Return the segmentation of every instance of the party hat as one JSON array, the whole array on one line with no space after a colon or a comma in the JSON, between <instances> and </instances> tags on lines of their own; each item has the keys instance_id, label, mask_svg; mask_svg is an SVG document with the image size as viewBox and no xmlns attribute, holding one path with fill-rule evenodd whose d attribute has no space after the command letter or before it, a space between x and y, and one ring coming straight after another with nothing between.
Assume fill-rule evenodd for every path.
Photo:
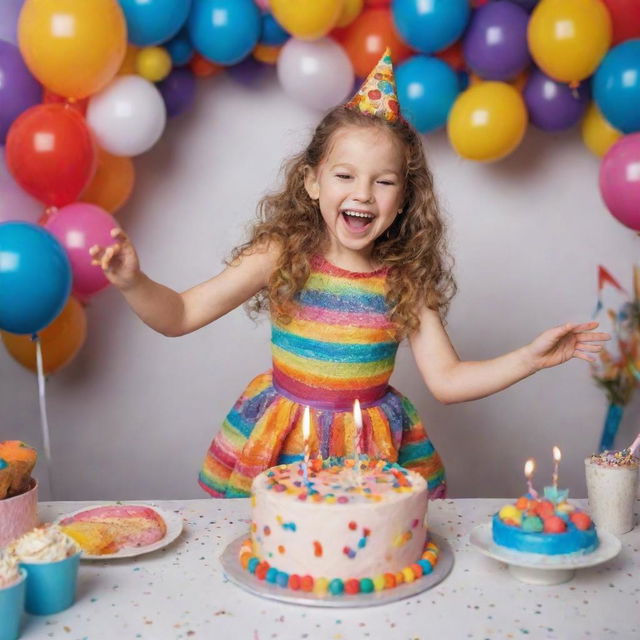
<instances>
[{"instance_id":1,"label":"party hat","mask_svg":"<svg viewBox=\"0 0 640 640\"><path fill-rule=\"evenodd\" d=\"M382 118L388 121L396 121L399 117L399 105L397 97L391 57L389 48L387 47L382 57L363 83L358 91L345 106L350 109L357 110L365 114Z\"/></svg>"}]
</instances>

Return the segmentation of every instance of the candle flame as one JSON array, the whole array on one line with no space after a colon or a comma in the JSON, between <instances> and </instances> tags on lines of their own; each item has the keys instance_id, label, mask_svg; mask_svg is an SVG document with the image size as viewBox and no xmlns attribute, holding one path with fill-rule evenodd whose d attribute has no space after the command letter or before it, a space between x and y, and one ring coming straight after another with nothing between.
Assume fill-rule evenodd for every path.
<instances>
[{"instance_id":1,"label":"candle flame","mask_svg":"<svg viewBox=\"0 0 640 640\"><path fill-rule=\"evenodd\" d=\"M355 425L358 431L362 428L362 415L359 401L357 398L354 402L353 414Z\"/></svg>"},{"instance_id":2,"label":"candle flame","mask_svg":"<svg viewBox=\"0 0 640 640\"><path fill-rule=\"evenodd\" d=\"M553 457L555 462L560 462L561 458L561 451L558 446L554 446L553 449Z\"/></svg>"},{"instance_id":3,"label":"candle flame","mask_svg":"<svg viewBox=\"0 0 640 640\"><path fill-rule=\"evenodd\" d=\"M308 441L310 434L310 417L309 408L307 405L304 410L303 417L302 427L303 437L305 441Z\"/></svg>"},{"instance_id":4,"label":"candle flame","mask_svg":"<svg viewBox=\"0 0 640 640\"><path fill-rule=\"evenodd\" d=\"M535 460L533 459L528 459L525 464L524 471L525 475L527 479L531 478L532 475L535 469Z\"/></svg>"}]
</instances>

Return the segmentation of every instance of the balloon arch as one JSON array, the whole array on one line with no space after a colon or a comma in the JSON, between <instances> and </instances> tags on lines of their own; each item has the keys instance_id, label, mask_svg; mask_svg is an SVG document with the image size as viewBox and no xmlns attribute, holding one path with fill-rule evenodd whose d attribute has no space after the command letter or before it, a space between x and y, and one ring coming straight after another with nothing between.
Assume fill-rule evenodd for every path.
<instances>
[{"instance_id":1,"label":"balloon arch","mask_svg":"<svg viewBox=\"0 0 640 640\"><path fill-rule=\"evenodd\" d=\"M528 123L546 131L560 131L580 123L585 146L601 158L600 191L608 210L624 225L640 231L640 2L631 0L263 0L2 0L0 7L0 144L5 147L0 155L0 328L4 345L19 363L36 370L36 348L30 336L37 334L44 349L40 372L52 373L73 359L86 337L85 302L109 284L99 268L90 264L89 246L109 243L115 212L128 200L134 184L133 157L149 150L162 134L168 119L186 111L194 99L196 80L226 71L242 82L250 82L273 64L282 88L293 100L323 110L343 101L389 45L393 52L401 110L422 134L446 127L452 146L461 157L485 163L505 158L521 143Z\"/></svg>"}]
</instances>

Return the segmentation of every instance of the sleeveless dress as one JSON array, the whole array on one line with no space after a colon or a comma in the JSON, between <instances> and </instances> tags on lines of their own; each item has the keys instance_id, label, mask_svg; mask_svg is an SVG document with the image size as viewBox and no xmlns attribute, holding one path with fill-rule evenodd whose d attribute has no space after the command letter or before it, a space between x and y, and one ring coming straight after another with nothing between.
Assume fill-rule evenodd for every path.
<instances>
[{"instance_id":1,"label":"sleeveless dress","mask_svg":"<svg viewBox=\"0 0 640 640\"><path fill-rule=\"evenodd\" d=\"M353 418L353 401L360 400L363 421L359 451L373 457L393 461L422 475L427 480L430 498L444 497L446 485L443 465L428 436L414 406L388 383L393 370L398 344L385 299L385 284L388 267L365 273L351 272L333 265L320 256L312 258L310 277L297 296L290 322L272 321L272 369L254 378L230 411L208 450L199 477L200 486L213 497L249 497L253 478L269 467L302 459L303 452L302 416L305 405L311 408L310 457L348 456L354 453L356 431Z\"/></svg>"}]
</instances>

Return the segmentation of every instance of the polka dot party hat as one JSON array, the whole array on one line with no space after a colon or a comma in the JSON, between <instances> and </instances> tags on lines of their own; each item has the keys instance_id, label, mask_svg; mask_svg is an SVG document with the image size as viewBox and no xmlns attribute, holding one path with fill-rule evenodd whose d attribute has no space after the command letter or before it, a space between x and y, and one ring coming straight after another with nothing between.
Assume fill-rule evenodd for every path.
<instances>
[{"instance_id":1,"label":"polka dot party hat","mask_svg":"<svg viewBox=\"0 0 640 640\"><path fill-rule=\"evenodd\" d=\"M399 105L397 97L391 57L389 48L387 48L375 67L370 73L358 91L346 105L346 107L373 116L380 117L388 121L396 121L399 117Z\"/></svg>"}]
</instances>

